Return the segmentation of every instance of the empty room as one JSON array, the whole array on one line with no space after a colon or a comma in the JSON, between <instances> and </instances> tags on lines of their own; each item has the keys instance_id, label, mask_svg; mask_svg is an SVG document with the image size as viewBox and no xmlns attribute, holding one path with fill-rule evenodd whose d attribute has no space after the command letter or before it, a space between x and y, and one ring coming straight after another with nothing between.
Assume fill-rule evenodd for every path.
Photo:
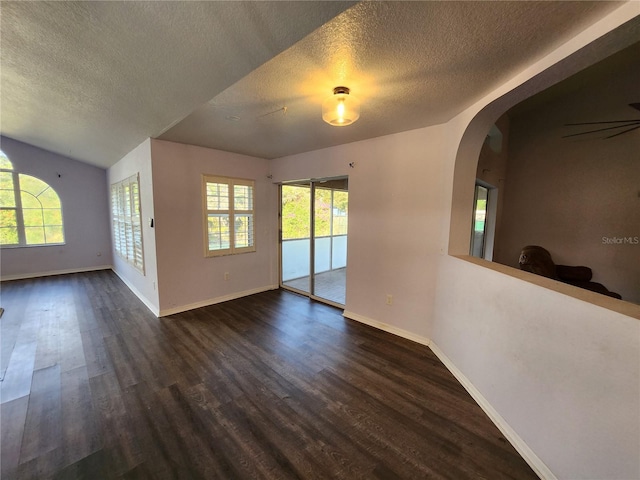
<instances>
[{"instance_id":1,"label":"empty room","mask_svg":"<svg viewBox=\"0 0 640 480\"><path fill-rule=\"evenodd\" d=\"M0 466L2 479L246 479L251 478L640 480L640 4L636 1L112 1L0 1Z\"/></svg>"}]
</instances>

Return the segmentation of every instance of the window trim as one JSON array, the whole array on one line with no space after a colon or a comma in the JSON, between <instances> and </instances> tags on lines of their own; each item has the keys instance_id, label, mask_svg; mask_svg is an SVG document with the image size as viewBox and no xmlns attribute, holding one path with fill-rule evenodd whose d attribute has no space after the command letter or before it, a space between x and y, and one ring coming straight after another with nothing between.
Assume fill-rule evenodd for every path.
<instances>
[{"instance_id":1,"label":"window trim","mask_svg":"<svg viewBox=\"0 0 640 480\"><path fill-rule=\"evenodd\" d=\"M222 256L256 252L256 240L255 185L255 181L251 179L247 179L208 174L201 174L202 189L201 196L202 197L203 245L204 256L208 258ZM229 228L229 248L213 250L209 249L209 239L208 216L213 213L219 213L228 215L229 221L233 221L234 226ZM229 209L208 209L207 196L207 183L218 183L228 185L229 190ZM251 237L253 241L251 245L246 247L235 247L235 214L251 214L252 220L252 228ZM239 210L234 207L234 186L241 185L250 187L252 191L252 208L249 210Z\"/></svg>"},{"instance_id":2,"label":"window trim","mask_svg":"<svg viewBox=\"0 0 640 480\"><path fill-rule=\"evenodd\" d=\"M110 187L111 205L111 217L113 241L113 249L119 257L145 275L144 238L142 220L142 208L140 194L140 189L139 172L118 182L112 183ZM132 255L130 259L126 240L127 236L126 228L130 224L132 244ZM124 192L126 186L129 186L129 210L125 211ZM131 185L136 185L138 211L134 212L134 194ZM140 233L139 242L136 241L135 228L138 224ZM123 252L121 238L125 241L124 251ZM140 263L135 259L140 256Z\"/></svg>"}]
</instances>

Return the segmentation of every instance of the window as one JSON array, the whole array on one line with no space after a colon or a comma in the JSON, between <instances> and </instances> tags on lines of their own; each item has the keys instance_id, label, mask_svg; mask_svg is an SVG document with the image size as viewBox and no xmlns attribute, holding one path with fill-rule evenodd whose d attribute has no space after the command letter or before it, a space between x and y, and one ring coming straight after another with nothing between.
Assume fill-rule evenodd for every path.
<instances>
[{"instance_id":1,"label":"window","mask_svg":"<svg viewBox=\"0 0 640 480\"><path fill-rule=\"evenodd\" d=\"M483 181L477 179L475 189L470 255L490 261L492 262L496 229L497 211L498 193L498 189Z\"/></svg>"},{"instance_id":2,"label":"window","mask_svg":"<svg viewBox=\"0 0 640 480\"><path fill-rule=\"evenodd\" d=\"M242 179L203 175L203 215L205 256L215 256L251 252L255 251L254 220L254 181Z\"/></svg>"},{"instance_id":3,"label":"window","mask_svg":"<svg viewBox=\"0 0 640 480\"><path fill-rule=\"evenodd\" d=\"M10 247L64 244L64 235L62 209L59 196L51 186L36 177L15 172L12 164L8 157L0 149L0 245L4 247Z\"/></svg>"},{"instance_id":4,"label":"window","mask_svg":"<svg viewBox=\"0 0 640 480\"><path fill-rule=\"evenodd\" d=\"M482 185L476 184L475 191L473 225L471 243L471 250L470 254L475 257L484 258L485 250L486 223L487 217L487 211L488 189Z\"/></svg>"},{"instance_id":5,"label":"window","mask_svg":"<svg viewBox=\"0 0 640 480\"><path fill-rule=\"evenodd\" d=\"M126 179L111 185L111 201L113 224L114 247L117 254L144 274L144 262L139 187L139 176L136 174Z\"/></svg>"}]
</instances>

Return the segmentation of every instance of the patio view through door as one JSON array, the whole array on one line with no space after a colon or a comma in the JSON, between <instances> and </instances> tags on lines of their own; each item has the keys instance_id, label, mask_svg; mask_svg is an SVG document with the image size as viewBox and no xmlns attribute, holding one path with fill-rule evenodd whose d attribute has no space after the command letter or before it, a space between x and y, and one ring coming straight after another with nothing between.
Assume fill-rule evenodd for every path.
<instances>
[{"instance_id":1,"label":"patio view through door","mask_svg":"<svg viewBox=\"0 0 640 480\"><path fill-rule=\"evenodd\" d=\"M334 178L290 183L281 185L281 286L331 304L344 306L346 293L347 241L348 205L348 178Z\"/></svg>"}]
</instances>

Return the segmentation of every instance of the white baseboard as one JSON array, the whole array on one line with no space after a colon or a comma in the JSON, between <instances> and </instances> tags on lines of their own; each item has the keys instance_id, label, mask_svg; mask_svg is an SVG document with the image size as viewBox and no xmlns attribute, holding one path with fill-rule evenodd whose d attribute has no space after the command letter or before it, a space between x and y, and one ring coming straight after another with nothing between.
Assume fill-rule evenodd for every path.
<instances>
[{"instance_id":1,"label":"white baseboard","mask_svg":"<svg viewBox=\"0 0 640 480\"><path fill-rule=\"evenodd\" d=\"M275 290L279 288L278 284L266 286L234 293L197 302L190 304L161 310L158 316L162 317L184 312L190 310L224 302L259 293L271 290Z\"/></svg>"},{"instance_id":2,"label":"white baseboard","mask_svg":"<svg viewBox=\"0 0 640 480\"><path fill-rule=\"evenodd\" d=\"M488 416L506 438L540 478L544 480L557 480L557 478L546 465L530 448L524 441L510 426L505 420L490 404L487 400L468 379L451 361L439 348L435 343L431 342L429 346L434 353L463 386L476 402Z\"/></svg>"},{"instance_id":3,"label":"white baseboard","mask_svg":"<svg viewBox=\"0 0 640 480\"><path fill-rule=\"evenodd\" d=\"M431 342L428 338L416 334L400 328L380 322L359 314L345 310L342 315L347 318L348 318L373 327L398 336L405 338L424 345L429 346Z\"/></svg>"},{"instance_id":4,"label":"white baseboard","mask_svg":"<svg viewBox=\"0 0 640 480\"><path fill-rule=\"evenodd\" d=\"M130 282L126 278L122 276L114 269L112 269L114 272L132 292L137 296L139 300L141 300L150 311L157 317L159 316L159 308L152 302L147 298Z\"/></svg>"},{"instance_id":5,"label":"white baseboard","mask_svg":"<svg viewBox=\"0 0 640 480\"><path fill-rule=\"evenodd\" d=\"M59 270L24 274L8 275L0 275L0 281L5 281L18 280L51 276L86 272L103 270L112 269L112 265L103 265L99 266L80 268Z\"/></svg>"}]
</instances>

